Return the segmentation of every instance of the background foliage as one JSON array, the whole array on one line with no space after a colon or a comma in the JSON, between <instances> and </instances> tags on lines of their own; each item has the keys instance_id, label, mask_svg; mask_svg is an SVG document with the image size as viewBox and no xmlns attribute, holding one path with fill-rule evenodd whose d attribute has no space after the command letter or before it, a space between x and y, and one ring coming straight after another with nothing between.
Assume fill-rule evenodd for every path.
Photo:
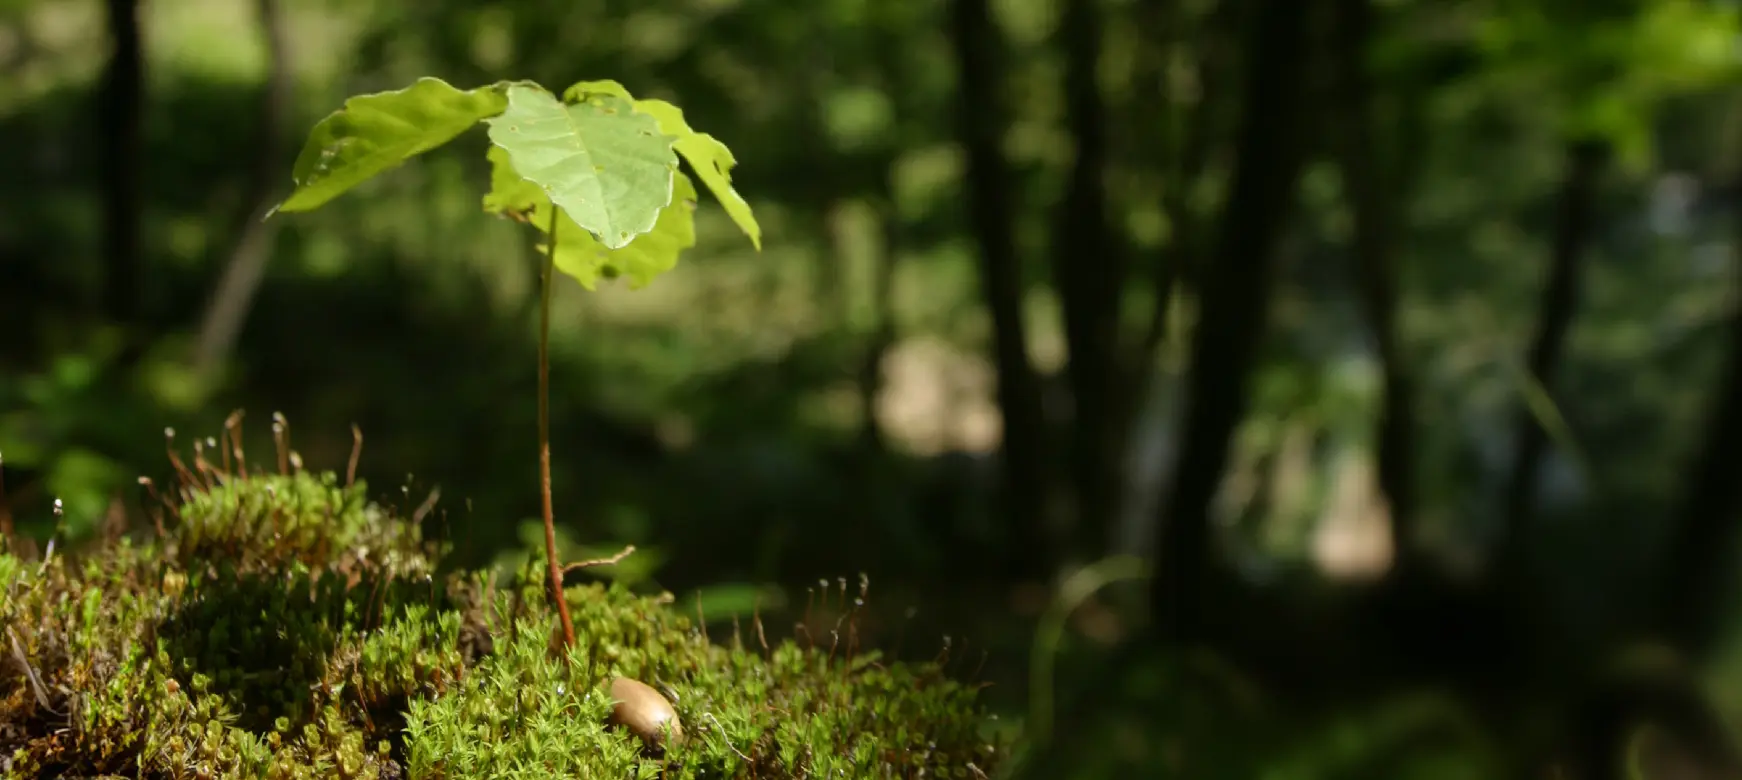
<instances>
[{"instance_id":1,"label":"background foliage","mask_svg":"<svg viewBox=\"0 0 1742 780\"><path fill-rule=\"evenodd\" d=\"M453 542L455 565L511 565L537 536L532 397L536 282L530 231L478 209L491 175L483 130L360 188L343 207L262 223L257 217L288 194L297 138L347 96L436 76L456 85L614 78L640 98L669 99L736 153L733 183L762 223L759 253L722 208L700 207L687 262L640 291L621 281L558 290L553 362L556 504L574 557L640 547L608 574L635 588L697 598L719 628L756 603L798 619L817 580L868 572L886 615L866 628L896 652L930 659L948 633L963 664L980 662L1006 727L1026 720L1031 632L1057 574L1115 552L1151 558L1154 587L1114 586L1074 612L1057 647L1056 739L1034 755L1087 778L1158 766L1193 777L1488 776L1599 764L1642 719L1674 737L1641 742L1651 761L1723 765L1722 751L1657 694L1714 717L1742 715L1730 562L1742 506L1738 305L1738 5L1721 0L1283 2L1279 0L960 0L457 2L218 0L108 4L9 0L0 14L0 445L9 515L36 542L90 538L112 513L139 515L138 474L164 476L160 429L174 427L184 448L238 407L264 442L273 410L287 414L301 458L336 468L349 455L355 423L369 440L359 473L408 510L441 488L425 534ZM1639 645L1674 649L1679 683L1611 685L1637 677Z\"/></svg>"}]
</instances>

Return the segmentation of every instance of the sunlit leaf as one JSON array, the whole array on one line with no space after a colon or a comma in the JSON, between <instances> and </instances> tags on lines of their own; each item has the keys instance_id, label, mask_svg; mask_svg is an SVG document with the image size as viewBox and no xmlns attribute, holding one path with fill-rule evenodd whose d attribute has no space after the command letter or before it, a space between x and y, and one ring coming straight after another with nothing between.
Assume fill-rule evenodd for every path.
<instances>
[{"instance_id":1,"label":"sunlit leaf","mask_svg":"<svg viewBox=\"0 0 1742 780\"><path fill-rule=\"evenodd\" d=\"M550 201L541 188L515 171L506 150L497 146L491 146L486 156L492 167L491 178L491 188L483 199L484 209L488 212L505 216L518 217L543 225L547 223L549 213L543 213L544 220L537 218Z\"/></svg>"},{"instance_id":2,"label":"sunlit leaf","mask_svg":"<svg viewBox=\"0 0 1742 780\"><path fill-rule=\"evenodd\" d=\"M446 143L484 119L502 112L507 105L502 85L462 91L436 78L422 78L406 89L353 97L313 128L292 170L296 191L273 211L297 212L315 209L373 176L397 166L412 157Z\"/></svg>"},{"instance_id":3,"label":"sunlit leaf","mask_svg":"<svg viewBox=\"0 0 1742 780\"><path fill-rule=\"evenodd\" d=\"M680 172L674 177L674 195L668 207L662 210L653 230L638 237L627 246L612 250L600 248L602 261L599 271L608 277L620 274L627 278L631 289L643 288L658 276L675 267L682 251L695 245L694 216L697 194L695 187L688 177Z\"/></svg>"},{"instance_id":4,"label":"sunlit leaf","mask_svg":"<svg viewBox=\"0 0 1742 780\"><path fill-rule=\"evenodd\" d=\"M563 94L563 101L570 103L580 103L595 95L601 95L615 97L633 102L633 96L620 83L613 80L594 80L578 82L565 90Z\"/></svg>"},{"instance_id":5,"label":"sunlit leaf","mask_svg":"<svg viewBox=\"0 0 1742 780\"><path fill-rule=\"evenodd\" d=\"M599 94L580 104L566 105L544 89L515 85L508 87L508 109L488 122L491 141L506 151L515 172L534 183L577 224L608 248L620 248L653 228L661 210L671 202L677 159L672 149L672 138L661 133L657 121L635 112L627 100Z\"/></svg>"},{"instance_id":6,"label":"sunlit leaf","mask_svg":"<svg viewBox=\"0 0 1742 780\"><path fill-rule=\"evenodd\" d=\"M659 275L675 267L683 251L695 245L693 214L697 192L690 178L679 172L674 175L674 195L670 204L661 211L652 230L637 237L627 245L616 249L607 249L565 214L559 218L555 264L558 270L572 277L589 290L596 288L600 278L627 277L632 288L644 287ZM488 154L492 167L492 189L484 198L485 210L525 221L546 232L550 229L551 203L538 186L522 178L513 170L505 150L493 147ZM539 246L540 252L549 252L547 242Z\"/></svg>"},{"instance_id":7,"label":"sunlit leaf","mask_svg":"<svg viewBox=\"0 0 1742 780\"><path fill-rule=\"evenodd\" d=\"M653 117L658 121L661 131L676 138L675 148L690 164L707 187L722 204L732 219L751 240L759 251L761 231L749 205L732 187L730 171L736 164L735 157L726 145L710 135L694 131L686 122L681 109L667 102L659 100L637 100L634 105L636 111Z\"/></svg>"}]
</instances>

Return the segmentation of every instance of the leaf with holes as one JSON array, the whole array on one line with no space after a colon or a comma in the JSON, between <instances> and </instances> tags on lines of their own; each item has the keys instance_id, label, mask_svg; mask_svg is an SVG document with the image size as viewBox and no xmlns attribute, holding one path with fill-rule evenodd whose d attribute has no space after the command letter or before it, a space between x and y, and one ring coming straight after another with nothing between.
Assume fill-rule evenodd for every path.
<instances>
[{"instance_id":1,"label":"leaf with holes","mask_svg":"<svg viewBox=\"0 0 1742 780\"><path fill-rule=\"evenodd\" d=\"M404 89L349 98L341 109L326 117L312 129L293 167L294 190L291 196L272 211L299 212L313 210L375 175L401 165L405 160L444 144L486 118L500 113L508 106L503 84L462 91L438 79L425 77Z\"/></svg>"},{"instance_id":2,"label":"leaf with holes","mask_svg":"<svg viewBox=\"0 0 1742 780\"><path fill-rule=\"evenodd\" d=\"M631 289L639 289L648 285L657 277L675 267L683 250L695 246L694 216L697 194L695 187L687 175L679 172L674 175L674 193L671 203L661 212L652 231L635 238L629 245L613 250L602 250L601 273L608 278L620 275L627 278Z\"/></svg>"},{"instance_id":3,"label":"leaf with holes","mask_svg":"<svg viewBox=\"0 0 1742 780\"><path fill-rule=\"evenodd\" d=\"M515 172L540 187L548 198L607 249L619 249L653 228L660 212L671 202L677 163L672 137L662 134L654 118L634 112L631 102L611 95L596 95L581 104L566 105L544 89L512 84L507 90L508 107L501 115L488 119L490 140L505 151Z\"/></svg>"},{"instance_id":4,"label":"leaf with holes","mask_svg":"<svg viewBox=\"0 0 1742 780\"><path fill-rule=\"evenodd\" d=\"M681 109L670 103L658 99L635 100L619 82L608 80L581 81L565 89L563 97L566 102L579 103L600 96L632 100L635 111L654 117L662 132L675 138L674 148L687 160L705 184L726 209L728 214L760 251L760 228L749 205L732 187L730 172L737 162L727 146L709 134L697 132L688 125Z\"/></svg>"},{"instance_id":5,"label":"leaf with holes","mask_svg":"<svg viewBox=\"0 0 1742 780\"><path fill-rule=\"evenodd\" d=\"M621 248L607 249L565 214L559 217L555 266L589 290L596 289L601 278L627 277L632 289L644 287L659 275L675 267L683 250L695 246L693 215L697 193L689 177L679 172L674 175L674 196L670 204L660 212L652 230L639 236ZM510 163L507 151L493 146L487 156L492 165L492 189L483 199L484 210L533 224L542 232L550 230L551 203L539 186L519 176ZM548 243L539 246L540 252L548 252Z\"/></svg>"}]
</instances>

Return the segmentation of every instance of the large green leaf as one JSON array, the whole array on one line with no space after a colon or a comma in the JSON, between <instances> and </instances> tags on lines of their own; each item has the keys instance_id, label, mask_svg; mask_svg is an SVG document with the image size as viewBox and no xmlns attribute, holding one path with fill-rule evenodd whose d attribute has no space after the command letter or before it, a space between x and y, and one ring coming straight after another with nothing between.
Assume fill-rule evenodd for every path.
<instances>
[{"instance_id":1,"label":"large green leaf","mask_svg":"<svg viewBox=\"0 0 1742 780\"><path fill-rule=\"evenodd\" d=\"M671 202L677 163L672 138L661 133L658 123L651 117L636 113L628 100L608 95L595 95L582 104L566 105L544 89L512 84L508 89L508 109L488 121L490 139L505 151L516 173L538 185L571 219L609 249L619 249L653 228L661 211Z\"/></svg>"},{"instance_id":2,"label":"large green leaf","mask_svg":"<svg viewBox=\"0 0 1742 780\"><path fill-rule=\"evenodd\" d=\"M660 212L652 230L637 237L625 246L614 249L604 247L564 212L559 218L555 266L589 290L596 289L601 278L627 277L632 288L644 287L659 275L676 266L682 251L695 245L693 214L697 192L689 178L678 171L673 178L674 195L670 204ZM549 231L552 206L541 187L519 175L514 169L505 150L493 146L487 155L492 165L492 188L483 200L484 210L531 223L541 231ZM548 243L539 247L540 252L548 252Z\"/></svg>"},{"instance_id":3,"label":"large green leaf","mask_svg":"<svg viewBox=\"0 0 1742 780\"><path fill-rule=\"evenodd\" d=\"M406 89L353 97L313 128L293 167L294 193L273 211L297 212L315 209L369 178L397 166L409 158L442 145L484 119L502 112L508 104L501 84L464 92L436 78L422 78Z\"/></svg>"},{"instance_id":4,"label":"large green leaf","mask_svg":"<svg viewBox=\"0 0 1742 780\"><path fill-rule=\"evenodd\" d=\"M661 132L677 138L674 147L692 166L705 184L726 209L729 215L751 240L756 248L760 249L760 228L749 205L731 186L730 170L737 164L735 158L726 145L710 135L696 131L688 125L681 109L670 103L658 99L635 100L621 84L612 80L581 81L564 90L564 101L584 102L598 96L632 100L635 111L655 117Z\"/></svg>"}]
</instances>

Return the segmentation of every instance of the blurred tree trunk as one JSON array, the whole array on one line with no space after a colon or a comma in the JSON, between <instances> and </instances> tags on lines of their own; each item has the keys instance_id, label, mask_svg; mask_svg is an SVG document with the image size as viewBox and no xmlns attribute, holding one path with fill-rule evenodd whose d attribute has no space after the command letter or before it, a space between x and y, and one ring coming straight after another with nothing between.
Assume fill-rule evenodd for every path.
<instances>
[{"instance_id":1,"label":"blurred tree trunk","mask_svg":"<svg viewBox=\"0 0 1742 780\"><path fill-rule=\"evenodd\" d=\"M1094 0L1066 0L1058 33L1064 53L1064 88L1067 122L1076 152L1064 195L1055 214L1051 252L1053 283L1060 297L1068 360L1066 375L1071 388L1070 471L1076 512L1074 534L1080 553L1093 558L1105 553L1113 539L1113 521L1123 486L1120 432L1128 426L1118 380L1122 291L1129 267L1126 254L1116 240L1109 224L1106 184L1109 163L1107 109L1097 80L1103 36L1102 13Z\"/></svg>"},{"instance_id":2,"label":"blurred tree trunk","mask_svg":"<svg viewBox=\"0 0 1742 780\"><path fill-rule=\"evenodd\" d=\"M1567 168L1560 190L1551 260L1542 292L1537 328L1526 359L1526 379L1535 383L1552 399L1552 380L1557 371L1575 312L1584 256L1594 227L1592 215L1597 178L1606 157L1606 148L1597 141L1575 143L1568 149ZM1537 480L1547 441L1546 430L1527 404L1519 413L1513 468L1505 487L1502 517L1506 523L1500 553L1498 570L1504 578L1517 575L1525 564Z\"/></svg>"},{"instance_id":3,"label":"blurred tree trunk","mask_svg":"<svg viewBox=\"0 0 1742 780\"><path fill-rule=\"evenodd\" d=\"M1667 562L1667 581L1658 604L1659 628L1683 651L1700 657L1710 649L1730 593L1734 593L1734 553L1738 529L1742 524L1742 412L1742 262L1732 269L1733 295L1728 351L1704 431L1705 437L1689 465L1688 481L1672 522ZM1742 246L1742 208L1736 215L1737 246Z\"/></svg>"},{"instance_id":4,"label":"blurred tree trunk","mask_svg":"<svg viewBox=\"0 0 1742 780\"><path fill-rule=\"evenodd\" d=\"M1154 99L1140 99L1139 126L1145 133L1135 145L1161 149L1161 207L1168 226L1167 242L1154 258L1152 289L1155 305L1131 359L1137 384L1146 388L1153 373L1150 368L1160 347L1167 339L1173 299L1178 286L1191 286L1203 259L1202 218L1191 205L1189 194L1198 184L1210 159L1216 128L1216 104L1229 73L1229 28L1236 19L1233 2L1218 2L1206 23L1189 32L1178 0L1146 0L1139 6L1139 24L1157 35L1139 54L1138 84ZM1184 96L1176 95L1169 70L1188 37L1195 51L1191 71L1197 82L1195 106L1186 110ZM1132 393L1140 399L1147 390L1134 388Z\"/></svg>"},{"instance_id":5,"label":"blurred tree trunk","mask_svg":"<svg viewBox=\"0 0 1742 780\"><path fill-rule=\"evenodd\" d=\"M872 331L859 368L857 381L862 417L860 439L867 452L880 455L887 450L886 436L877 414L877 401L883 385L883 363L897 336L896 332L893 289L901 245L902 229L898 210L887 185L876 200L876 221L880 231L877 262L872 279Z\"/></svg>"},{"instance_id":6,"label":"blurred tree trunk","mask_svg":"<svg viewBox=\"0 0 1742 780\"><path fill-rule=\"evenodd\" d=\"M1341 140L1339 150L1346 198L1353 214L1353 250L1359 293L1382 372L1383 396L1376 446L1378 484L1387 501L1396 553L1393 572L1406 576L1415 552L1413 457L1415 449L1414 378L1398 345L1397 322L1396 242L1398 200L1404 195L1378 169L1380 150L1371 76L1368 71L1374 12L1371 0L1338 0L1332 46L1343 126L1335 136Z\"/></svg>"},{"instance_id":7,"label":"blurred tree trunk","mask_svg":"<svg viewBox=\"0 0 1742 780\"><path fill-rule=\"evenodd\" d=\"M1309 6L1296 0L1256 0L1247 33L1244 103L1230 193L1220 216L1215 254L1204 272L1199 320L1194 334L1179 456L1162 509L1153 602L1162 636L1179 642L1201 639L1201 600L1211 552L1211 505L1223 479L1234 431L1246 411L1249 373L1266 327L1277 245L1292 207L1304 156L1298 128L1303 118Z\"/></svg>"},{"instance_id":8,"label":"blurred tree trunk","mask_svg":"<svg viewBox=\"0 0 1742 780\"><path fill-rule=\"evenodd\" d=\"M138 0L106 0L107 25L113 49L104 75L99 117L101 122L103 229L102 250L103 282L102 305L107 317L123 323L131 322L138 313L142 257L140 179L144 68Z\"/></svg>"},{"instance_id":9,"label":"blurred tree trunk","mask_svg":"<svg viewBox=\"0 0 1742 780\"><path fill-rule=\"evenodd\" d=\"M291 78L284 27L278 0L256 0L256 11L268 58L265 88L260 100L255 156L243 200L244 207L221 279L207 307L196 342L193 363L197 375L208 376L233 350L271 258L271 244L277 227L264 219L272 205L273 187L281 157L283 126L289 109Z\"/></svg>"},{"instance_id":10,"label":"blurred tree trunk","mask_svg":"<svg viewBox=\"0 0 1742 780\"><path fill-rule=\"evenodd\" d=\"M878 260L871 279L872 329L858 370L858 388L862 417L860 443L867 453L879 456L887 451L887 437L877 413L877 402L883 388L883 363L897 339L894 284L906 232L895 186L896 163L906 143L905 118L913 115L910 63L903 53L905 34L916 21L908 19L902 6L884 6L872 15L873 60L883 89L893 103L893 125L884 138L881 160L871 201L879 230Z\"/></svg>"},{"instance_id":11,"label":"blurred tree trunk","mask_svg":"<svg viewBox=\"0 0 1742 780\"><path fill-rule=\"evenodd\" d=\"M1159 205L1167 230L1164 243L1146 258L1152 308L1126 348L1113 398L1120 421L1113 448L1123 473L1124 500L1119 503L1112 549L1126 553L1149 549L1156 515L1145 506L1161 475L1132 473L1138 457L1133 445L1156 433L1142 429L1145 410L1155 401L1153 391L1161 377L1157 360L1163 346L1175 338L1176 300L1195 291L1205 254L1204 209L1193 202L1192 195L1201 185L1212 157L1225 151L1218 121L1232 102L1226 95L1239 33L1234 1L1217 2L1198 18L1192 18L1177 0L1143 0L1135 9L1134 22L1147 34L1138 50L1134 74L1136 86L1126 139L1116 157L1143 162L1159 191Z\"/></svg>"},{"instance_id":12,"label":"blurred tree trunk","mask_svg":"<svg viewBox=\"0 0 1742 780\"><path fill-rule=\"evenodd\" d=\"M970 224L978 244L982 290L992 319L998 398L1003 424L1002 511L1009 519L1012 565L1020 574L1045 576L1051 561L1051 545L1046 520L1050 490L1046 465L1044 420L1039 382L1030 360L1022 316L1024 289L1020 261L1014 240L1013 179L1002 153L1002 133L1007 124L1003 107L1003 59L1001 37L992 20L988 0L952 0L950 27L958 66L957 130L966 156L965 182Z\"/></svg>"}]
</instances>

